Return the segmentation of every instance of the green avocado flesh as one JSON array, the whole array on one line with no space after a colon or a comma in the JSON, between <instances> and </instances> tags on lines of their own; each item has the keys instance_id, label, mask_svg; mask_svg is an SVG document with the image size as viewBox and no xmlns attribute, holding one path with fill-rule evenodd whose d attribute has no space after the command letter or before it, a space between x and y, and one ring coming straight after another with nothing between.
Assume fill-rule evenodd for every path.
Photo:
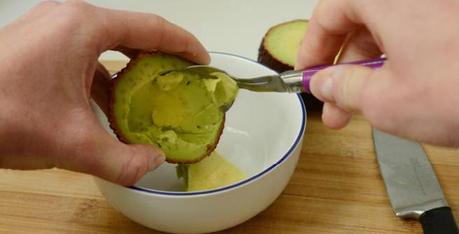
<instances>
[{"instance_id":1,"label":"green avocado flesh","mask_svg":"<svg viewBox=\"0 0 459 234\"><path fill-rule=\"evenodd\" d=\"M165 153L167 162L180 163L191 163L196 162L211 153L218 141L223 127L225 114L224 108L235 100L238 90L236 82L223 73L216 74L206 77L181 71L173 71L165 74L166 71L186 68L192 64L174 56L157 53L141 55L129 64L116 79L113 94L114 101L112 110L117 134L129 143L151 144L160 148Z\"/></svg>"},{"instance_id":2,"label":"green avocado flesh","mask_svg":"<svg viewBox=\"0 0 459 234\"><path fill-rule=\"evenodd\" d=\"M211 156L195 164L188 165L182 164L177 165L177 174L179 178L184 178L186 185L186 191L195 191L212 189L221 187L238 182L246 178L246 174L239 169L216 152L213 152Z\"/></svg>"},{"instance_id":3,"label":"green avocado flesh","mask_svg":"<svg viewBox=\"0 0 459 234\"><path fill-rule=\"evenodd\" d=\"M304 20L296 20L273 27L266 35L264 45L266 50L270 52L272 56L284 63L289 65L294 66L301 41L305 34L308 26L308 22Z\"/></svg>"}]
</instances>

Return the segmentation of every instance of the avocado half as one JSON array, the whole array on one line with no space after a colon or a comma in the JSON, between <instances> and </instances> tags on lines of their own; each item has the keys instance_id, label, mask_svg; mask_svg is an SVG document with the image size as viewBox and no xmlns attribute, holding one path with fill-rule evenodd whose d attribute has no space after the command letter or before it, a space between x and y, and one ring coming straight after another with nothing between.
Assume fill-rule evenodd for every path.
<instances>
[{"instance_id":1,"label":"avocado half","mask_svg":"<svg viewBox=\"0 0 459 234\"><path fill-rule=\"evenodd\" d=\"M286 22L271 27L266 33L259 48L258 61L263 64L279 72L283 72L289 70L293 70L295 63L298 50L308 27L308 21L306 20L300 19Z\"/></svg>"},{"instance_id":2,"label":"avocado half","mask_svg":"<svg viewBox=\"0 0 459 234\"><path fill-rule=\"evenodd\" d=\"M269 29L264 36L260 45L258 53L258 62L280 73L289 70L293 70L300 45L308 28L309 21L302 19L285 22L274 26ZM309 94L302 94L302 97L309 109L321 109L323 103L313 96Z\"/></svg>"},{"instance_id":3,"label":"avocado half","mask_svg":"<svg viewBox=\"0 0 459 234\"><path fill-rule=\"evenodd\" d=\"M139 55L128 63L126 67L119 72L113 80L109 120L112 128L120 140L126 143L150 144L160 148L165 153L167 162L174 163L195 163L207 156L215 149L223 130L225 118L225 108L233 102L238 92L237 84L229 77L223 73L215 74L205 77L187 72L174 70L185 68L193 64L176 56L159 53L145 54Z\"/></svg>"}]
</instances>

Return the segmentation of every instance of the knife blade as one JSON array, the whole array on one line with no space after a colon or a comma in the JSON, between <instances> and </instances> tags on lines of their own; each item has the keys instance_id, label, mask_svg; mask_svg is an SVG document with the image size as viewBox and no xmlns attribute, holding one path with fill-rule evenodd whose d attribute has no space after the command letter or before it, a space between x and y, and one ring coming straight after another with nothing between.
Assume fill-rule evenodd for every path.
<instances>
[{"instance_id":1,"label":"knife blade","mask_svg":"<svg viewBox=\"0 0 459 234\"><path fill-rule=\"evenodd\" d=\"M425 233L457 234L458 230L454 218L446 200L431 164L426 155L421 145L415 142L404 139L384 133L376 129L373 129L373 137L378 164L382 175L390 202L396 216L403 218L407 218L418 219L422 224Z\"/></svg>"}]
</instances>

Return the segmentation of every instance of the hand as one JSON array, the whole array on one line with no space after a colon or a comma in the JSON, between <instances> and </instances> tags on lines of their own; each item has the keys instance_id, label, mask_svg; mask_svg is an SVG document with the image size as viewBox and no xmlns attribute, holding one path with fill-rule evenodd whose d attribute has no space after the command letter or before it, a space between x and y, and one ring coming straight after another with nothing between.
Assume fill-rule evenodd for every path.
<instances>
[{"instance_id":1,"label":"hand","mask_svg":"<svg viewBox=\"0 0 459 234\"><path fill-rule=\"evenodd\" d=\"M111 10L96 7L80 1L69 1L65 3L46 1L38 5L25 15L9 25L0 30L0 75L0 168L33 169L57 167L92 174L123 185L131 185L148 171L154 169L164 161L164 156L158 149L145 145L126 145L116 140L105 131L90 108L90 96L93 77L97 68L99 75L109 75L97 60L101 53L107 50L118 48L125 48L152 51L156 50L178 55L198 63L209 63L208 54L196 38L189 33L156 15Z\"/></svg>"},{"instance_id":2,"label":"hand","mask_svg":"<svg viewBox=\"0 0 459 234\"><path fill-rule=\"evenodd\" d=\"M311 80L311 88L313 95L325 102L322 117L324 124L332 128L341 128L348 124L353 112L361 112L375 128L394 134L429 143L448 146L459 146L459 1L455 0L432 1L422 0L372 0L324 0L319 3L311 19L309 28L299 52L296 69L301 69L314 65L332 63L342 46L340 62L379 57L384 53L388 59L383 68L375 70L358 66L344 65L318 72Z\"/></svg>"}]
</instances>

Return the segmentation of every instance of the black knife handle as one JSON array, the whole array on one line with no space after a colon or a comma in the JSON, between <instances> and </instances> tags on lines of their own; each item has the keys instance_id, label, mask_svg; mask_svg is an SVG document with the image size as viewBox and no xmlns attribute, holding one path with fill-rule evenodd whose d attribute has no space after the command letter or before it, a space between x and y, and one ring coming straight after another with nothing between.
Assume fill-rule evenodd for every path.
<instances>
[{"instance_id":1,"label":"black knife handle","mask_svg":"<svg viewBox=\"0 0 459 234\"><path fill-rule=\"evenodd\" d=\"M441 207L437 208L424 212L420 217L420 221L423 227L424 234L458 234L459 232L457 227L450 207Z\"/></svg>"}]
</instances>

